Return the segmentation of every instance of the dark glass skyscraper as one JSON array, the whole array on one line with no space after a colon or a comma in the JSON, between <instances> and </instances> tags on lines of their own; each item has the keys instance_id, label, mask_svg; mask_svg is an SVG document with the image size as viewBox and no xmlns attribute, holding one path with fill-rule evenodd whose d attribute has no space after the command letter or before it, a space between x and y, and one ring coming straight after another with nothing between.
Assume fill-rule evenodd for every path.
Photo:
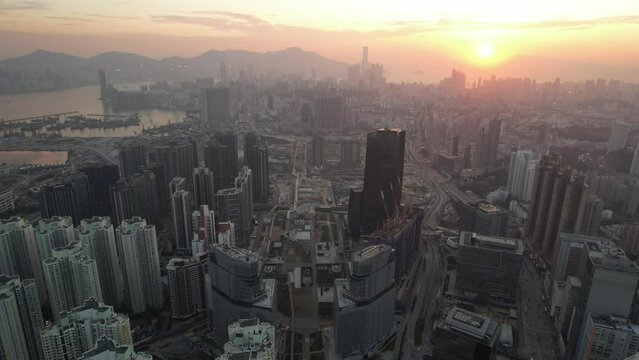
<instances>
[{"instance_id":1,"label":"dark glass skyscraper","mask_svg":"<svg viewBox=\"0 0 639 360\"><path fill-rule=\"evenodd\" d=\"M120 149L119 157L120 175L123 179L124 178L131 176L141 167L146 164L146 158L145 149L143 145L131 145Z\"/></svg>"},{"instance_id":2,"label":"dark glass skyscraper","mask_svg":"<svg viewBox=\"0 0 639 360\"><path fill-rule=\"evenodd\" d=\"M382 227L386 220L395 214L401 202L401 196L403 181L405 138L405 131L400 129L386 129L377 130L368 134L367 139L365 171L362 199L362 220L363 234L369 234Z\"/></svg>"},{"instance_id":3,"label":"dark glass skyscraper","mask_svg":"<svg viewBox=\"0 0 639 360\"><path fill-rule=\"evenodd\" d=\"M251 169L252 173L252 183L254 202L264 203L269 201L269 155L268 144L261 139L254 133L248 133L244 139L244 151L245 165Z\"/></svg>"},{"instance_id":4,"label":"dark glass skyscraper","mask_svg":"<svg viewBox=\"0 0 639 360\"><path fill-rule=\"evenodd\" d=\"M225 183L232 183L237 175L239 170L238 161L238 154L237 137L235 133L229 132L224 132L215 134L215 139L227 147L228 155L226 160L227 162L227 179Z\"/></svg>"},{"instance_id":5,"label":"dark glass skyscraper","mask_svg":"<svg viewBox=\"0 0 639 360\"><path fill-rule=\"evenodd\" d=\"M228 147L216 141L213 141L203 148L204 163L206 168L212 171L214 178L215 193L230 183L229 179L230 175L228 169L228 165L229 161L227 159L229 155L229 151Z\"/></svg>"},{"instance_id":6,"label":"dark glass skyscraper","mask_svg":"<svg viewBox=\"0 0 639 360\"><path fill-rule=\"evenodd\" d=\"M119 180L119 170L117 165L92 165L79 170L87 176L90 190L90 199L92 211L92 215L96 216L112 216L112 211L109 193L109 188Z\"/></svg>"},{"instance_id":7,"label":"dark glass skyscraper","mask_svg":"<svg viewBox=\"0 0 639 360\"><path fill-rule=\"evenodd\" d=\"M73 220L75 226L79 225L81 220L90 217L91 211L91 206L89 194L89 186L88 177L81 173L77 172L49 182L42 187L40 194L40 207L43 218L49 218L53 216L70 216Z\"/></svg>"}]
</instances>

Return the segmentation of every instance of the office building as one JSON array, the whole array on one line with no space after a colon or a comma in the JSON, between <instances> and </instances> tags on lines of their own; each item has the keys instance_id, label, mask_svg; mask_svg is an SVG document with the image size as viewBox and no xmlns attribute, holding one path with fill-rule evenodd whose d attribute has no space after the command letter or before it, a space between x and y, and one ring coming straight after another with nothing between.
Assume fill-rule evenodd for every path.
<instances>
[{"instance_id":1,"label":"office building","mask_svg":"<svg viewBox=\"0 0 639 360\"><path fill-rule=\"evenodd\" d=\"M599 316L591 314L587 317L584 330L579 343L579 347L576 353L576 358L581 359L604 360L623 360L639 352L639 325L630 323L627 319L614 316Z\"/></svg>"},{"instance_id":2,"label":"office building","mask_svg":"<svg viewBox=\"0 0 639 360\"><path fill-rule=\"evenodd\" d=\"M40 331L45 327L36 285L34 279L26 279L21 281L17 275L0 275L0 353L4 359L43 359L40 337Z\"/></svg>"},{"instance_id":3,"label":"office building","mask_svg":"<svg viewBox=\"0 0 639 360\"><path fill-rule=\"evenodd\" d=\"M600 198L593 194L587 194L584 208L583 219L581 225L581 229L579 233L584 235L597 236L601 222L601 216L604 209L604 203Z\"/></svg>"},{"instance_id":4,"label":"office building","mask_svg":"<svg viewBox=\"0 0 639 360\"><path fill-rule=\"evenodd\" d=\"M144 170L141 172L148 171L154 174L156 183L157 194L158 212L161 220L168 219L170 214L170 201L169 186L165 174L163 165L156 163L148 163L145 167L141 168Z\"/></svg>"},{"instance_id":5,"label":"office building","mask_svg":"<svg viewBox=\"0 0 639 360\"><path fill-rule=\"evenodd\" d=\"M5 212L11 210L15 209L14 193L12 188L7 188L0 190L0 214Z\"/></svg>"},{"instance_id":6,"label":"office building","mask_svg":"<svg viewBox=\"0 0 639 360\"><path fill-rule=\"evenodd\" d=\"M229 89L225 88L206 88L201 90L201 105L202 103L201 120L203 126L211 128L216 128L220 126L231 122L230 103L230 98Z\"/></svg>"},{"instance_id":7,"label":"office building","mask_svg":"<svg viewBox=\"0 0 639 360\"><path fill-rule=\"evenodd\" d=\"M195 203L193 204L197 207L204 205L206 205L212 208L215 204L215 196L214 175L207 167L198 167L193 170L193 191Z\"/></svg>"},{"instance_id":8,"label":"office building","mask_svg":"<svg viewBox=\"0 0 639 360\"><path fill-rule=\"evenodd\" d=\"M118 245L123 255L121 261L123 274L125 281L125 302L132 313L140 313L150 308L159 310L163 305L162 283L160 277L160 265L156 231L155 226L147 224L145 220L137 217L123 221L116 231Z\"/></svg>"},{"instance_id":9,"label":"office building","mask_svg":"<svg viewBox=\"0 0 639 360\"><path fill-rule=\"evenodd\" d=\"M208 271L211 286L207 289L211 316L214 329L217 334L222 340L226 340L228 326L244 317L258 318L262 321L274 322L277 316L274 279L262 279L262 266L257 254L244 249L233 248L229 246L216 244L212 248L209 256Z\"/></svg>"},{"instance_id":10,"label":"office building","mask_svg":"<svg viewBox=\"0 0 639 360\"><path fill-rule=\"evenodd\" d=\"M26 219L18 216L14 216L8 219L0 219L0 274L11 275L17 275L22 279L34 279L37 285L39 297L44 304L48 303L48 296L37 244L33 227Z\"/></svg>"},{"instance_id":11,"label":"office building","mask_svg":"<svg viewBox=\"0 0 639 360\"><path fill-rule=\"evenodd\" d=\"M78 360L152 360L154 357L146 353L136 353L132 346L122 345L117 345L113 340L106 338L101 338L96 341L95 347L83 354Z\"/></svg>"},{"instance_id":12,"label":"office building","mask_svg":"<svg viewBox=\"0 0 639 360\"><path fill-rule=\"evenodd\" d=\"M485 236L466 231L460 231L459 245L457 251L457 268L456 289L464 296L468 295L472 297L479 295L484 295L499 302L512 303L514 302L519 284L519 277L524 249L523 242L519 239L491 236Z\"/></svg>"},{"instance_id":13,"label":"office building","mask_svg":"<svg viewBox=\"0 0 639 360\"><path fill-rule=\"evenodd\" d=\"M450 360L492 360L496 359L496 352L500 335L501 328L499 323L487 317L457 307L453 307L437 322L432 340L433 346L433 359Z\"/></svg>"},{"instance_id":14,"label":"office building","mask_svg":"<svg viewBox=\"0 0 639 360\"><path fill-rule=\"evenodd\" d=\"M390 334L393 330L394 316L394 305L396 293L395 280L395 252L389 245L373 245L355 253L349 268L349 279L335 279L335 302L334 306L335 316L335 349L338 354L357 352L364 354L375 352L379 341Z\"/></svg>"},{"instance_id":15,"label":"office building","mask_svg":"<svg viewBox=\"0 0 639 360\"><path fill-rule=\"evenodd\" d=\"M363 189L359 188L357 189L350 189L349 196L348 211L347 215L349 231L351 235L355 237L359 237L361 233L362 227L363 199L362 201L363 193Z\"/></svg>"},{"instance_id":16,"label":"office building","mask_svg":"<svg viewBox=\"0 0 639 360\"><path fill-rule=\"evenodd\" d=\"M132 145L126 146L120 149L119 156L119 165L120 177L124 179L131 176L141 168L146 165L146 154L144 146L140 144L136 145Z\"/></svg>"},{"instance_id":17,"label":"office building","mask_svg":"<svg viewBox=\"0 0 639 360\"><path fill-rule=\"evenodd\" d=\"M345 139L341 141L340 152L340 164L345 167L357 167L360 163L360 142L354 139Z\"/></svg>"},{"instance_id":18,"label":"office building","mask_svg":"<svg viewBox=\"0 0 639 360\"><path fill-rule=\"evenodd\" d=\"M174 246L174 251L184 253L188 253L190 249L190 241L193 233L191 217L193 210L193 201L191 193L183 189L184 179L182 178L175 178L170 184L172 195L171 204L173 228Z\"/></svg>"},{"instance_id":19,"label":"office building","mask_svg":"<svg viewBox=\"0 0 639 360\"><path fill-rule=\"evenodd\" d=\"M88 180L92 215L105 216L112 216L112 211L109 190L119 179L119 170L117 165L92 165L79 170L86 175Z\"/></svg>"},{"instance_id":20,"label":"office building","mask_svg":"<svg viewBox=\"0 0 639 360\"><path fill-rule=\"evenodd\" d=\"M213 141L203 148L203 154L205 167L212 171L214 178L215 192L216 192L224 188L232 181L229 177L234 177L237 173L231 173L228 167L229 165L229 156L231 156L229 148L217 141Z\"/></svg>"},{"instance_id":21,"label":"office building","mask_svg":"<svg viewBox=\"0 0 639 360\"><path fill-rule=\"evenodd\" d=\"M530 201L531 192L535 174L536 166L538 162L537 158L537 154L529 150L519 150L511 152L510 164L506 189L509 192L510 196L523 201Z\"/></svg>"},{"instance_id":22,"label":"office building","mask_svg":"<svg viewBox=\"0 0 639 360\"><path fill-rule=\"evenodd\" d=\"M625 149L629 130L630 130L630 126L628 124L621 122L614 122L611 126L611 128L607 148L607 153L609 153Z\"/></svg>"},{"instance_id":23,"label":"office building","mask_svg":"<svg viewBox=\"0 0 639 360\"><path fill-rule=\"evenodd\" d=\"M269 199L270 186L269 179L269 153L268 144L262 139L257 137L255 133L250 133L245 136L244 141L245 151L244 149L245 165L252 171L252 178L253 200L257 203L268 203Z\"/></svg>"},{"instance_id":24,"label":"office building","mask_svg":"<svg viewBox=\"0 0 639 360\"><path fill-rule=\"evenodd\" d=\"M39 220L38 224L35 228L35 236L40 262L51 256L51 251L55 248L63 247L72 242L76 241L75 236L75 229L74 229L71 217L61 217L55 216L51 218Z\"/></svg>"},{"instance_id":25,"label":"office building","mask_svg":"<svg viewBox=\"0 0 639 360\"><path fill-rule=\"evenodd\" d=\"M226 172L227 178L225 182L220 183L220 189L224 186L232 183L239 170L239 164L237 138L236 134L232 132L219 132L214 135L214 139L218 142L223 145L227 147L226 168Z\"/></svg>"},{"instance_id":26,"label":"office building","mask_svg":"<svg viewBox=\"0 0 639 360\"><path fill-rule=\"evenodd\" d=\"M193 211L191 216L192 222L192 228L195 234L197 234L199 239L203 241L204 247L207 251L210 245L216 242L216 225L215 212L206 205L201 205L198 209Z\"/></svg>"},{"instance_id":27,"label":"office building","mask_svg":"<svg viewBox=\"0 0 639 360\"><path fill-rule=\"evenodd\" d=\"M401 200L401 195L403 183L404 154L405 140L405 131L398 129L380 129L367 134L367 142L364 181L361 206L353 206L349 205L349 209L361 209L362 234L369 234L382 227L384 223L398 211ZM352 214L348 217L357 217Z\"/></svg>"},{"instance_id":28,"label":"office building","mask_svg":"<svg viewBox=\"0 0 639 360\"><path fill-rule=\"evenodd\" d=\"M250 239L250 232L252 228L254 215L253 190L252 184L253 172L246 166L244 166L235 180L235 189L239 190L240 210L240 222L239 220L241 239L244 244L243 247L248 246L248 242ZM230 221L227 218L226 221Z\"/></svg>"},{"instance_id":29,"label":"office building","mask_svg":"<svg viewBox=\"0 0 639 360\"><path fill-rule=\"evenodd\" d=\"M309 156L311 164L314 166L323 166L325 162L325 141L323 136L318 135L314 135L311 140L310 152L311 152L310 156Z\"/></svg>"},{"instance_id":30,"label":"office building","mask_svg":"<svg viewBox=\"0 0 639 360\"><path fill-rule=\"evenodd\" d=\"M582 178L574 176L572 170L561 166L557 157L553 156L545 156L539 163L536 172L526 226L526 236L530 244L537 249L545 260L550 263L555 249L555 243L559 232L580 233L587 192L587 187L583 182Z\"/></svg>"},{"instance_id":31,"label":"office building","mask_svg":"<svg viewBox=\"0 0 639 360\"><path fill-rule=\"evenodd\" d=\"M120 264L113 225L108 217L92 217L94 218L82 220L80 225L76 230L78 240L85 247L86 253L89 257L95 260L97 265L101 288L102 298L106 304L115 306L123 303L123 276L121 272Z\"/></svg>"},{"instance_id":32,"label":"office building","mask_svg":"<svg viewBox=\"0 0 639 360\"><path fill-rule=\"evenodd\" d=\"M316 131L333 131L341 129L344 125L346 120L346 111L345 102L343 98L339 96L330 96L328 97L322 97L315 99L313 117L310 126L311 130Z\"/></svg>"},{"instance_id":33,"label":"office building","mask_svg":"<svg viewBox=\"0 0 639 360\"><path fill-rule=\"evenodd\" d=\"M133 342L129 318L125 315L114 312L113 307L105 305L94 299L89 299L81 305L63 313L57 321L48 325L42 332L41 339L45 359L78 359L86 352L92 350L100 339L105 338L112 341L116 344L132 348Z\"/></svg>"},{"instance_id":34,"label":"office building","mask_svg":"<svg viewBox=\"0 0 639 360\"><path fill-rule=\"evenodd\" d=\"M508 222L509 214L508 210L502 208L485 200L481 200L470 202L456 202L454 205L459 217L459 229L466 231L475 232L484 235L490 235L505 236L508 226Z\"/></svg>"},{"instance_id":35,"label":"office building","mask_svg":"<svg viewBox=\"0 0 639 360\"><path fill-rule=\"evenodd\" d=\"M63 247L53 249L50 257L43 261L43 266L49 297L51 308L55 319L59 319L62 312L67 311L82 304L88 299L92 298L102 301L102 291L98 269L97 262L86 255L85 248L80 242L72 242Z\"/></svg>"},{"instance_id":36,"label":"office building","mask_svg":"<svg viewBox=\"0 0 639 360\"><path fill-rule=\"evenodd\" d=\"M175 318L187 318L199 312L206 310L206 294L205 277L207 272L208 252L195 254L191 259L174 258L170 260L166 267L168 279L169 295L172 317Z\"/></svg>"},{"instance_id":37,"label":"office building","mask_svg":"<svg viewBox=\"0 0 639 360\"><path fill-rule=\"evenodd\" d=\"M277 350L276 331L274 326L256 318L251 319L240 319L228 326L228 337L229 341L224 345L224 353L215 360L251 359L252 360L275 360L277 357Z\"/></svg>"},{"instance_id":38,"label":"office building","mask_svg":"<svg viewBox=\"0 0 639 360\"><path fill-rule=\"evenodd\" d=\"M478 128L475 140L475 147L473 157L473 168L486 168L494 165L498 155L498 150L501 128L501 120L496 118L489 121L488 127L482 126Z\"/></svg>"},{"instance_id":39,"label":"office building","mask_svg":"<svg viewBox=\"0 0 639 360\"><path fill-rule=\"evenodd\" d=\"M85 174L77 172L63 175L59 178L46 182L40 190L40 207L42 218L48 218L54 216L71 216L75 226L79 225L80 221L91 216L91 208L88 178Z\"/></svg>"}]
</instances>

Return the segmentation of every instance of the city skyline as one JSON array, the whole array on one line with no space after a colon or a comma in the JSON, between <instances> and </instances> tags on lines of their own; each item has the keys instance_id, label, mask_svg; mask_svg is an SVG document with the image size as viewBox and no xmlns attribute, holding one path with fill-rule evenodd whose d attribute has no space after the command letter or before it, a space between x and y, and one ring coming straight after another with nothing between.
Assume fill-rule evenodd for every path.
<instances>
[{"instance_id":1,"label":"city skyline","mask_svg":"<svg viewBox=\"0 0 639 360\"><path fill-rule=\"evenodd\" d=\"M63 52L79 56L91 56L110 51L132 52L153 58L197 56L209 50L235 49L259 52L276 51L291 47L300 47L346 63L359 63L360 53L355 48L366 45L371 47L371 61L385 64L388 78L394 81L419 81L432 82L441 78L447 68L458 67L473 75L524 76L545 67L545 80L560 76L560 70L573 68L571 80L580 80L595 72L636 80L636 64L639 59L639 49L628 46L639 25L639 3L625 0L602 3L569 1L556 4L545 1L527 4L497 0L479 5L460 0L443 4L428 4L416 1L403 1L391 7L358 1L343 5L335 1L320 4L315 2L301 4L248 1L239 3L225 1L209 4L203 1L189 0L177 6L167 1L155 2L151 5L128 1L104 1L89 8L78 1L53 2L12 0L0 3L0 44L4 50L0 58L19 56L41 49ZM352 14L358 15L353 22Z\"/></svg>"}]
</instances>

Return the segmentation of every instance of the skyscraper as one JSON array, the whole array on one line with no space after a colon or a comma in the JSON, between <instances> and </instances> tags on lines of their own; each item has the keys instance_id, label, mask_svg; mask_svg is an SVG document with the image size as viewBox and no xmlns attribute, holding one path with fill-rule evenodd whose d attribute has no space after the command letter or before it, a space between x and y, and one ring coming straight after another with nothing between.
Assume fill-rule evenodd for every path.
<instances>
[{"instance_id":1,"label":"skyscraper","mask_svg":"<svg viewBox=\"0 0 639 360\"><path fill-rule=\"evenodd\" d=\"M149 155L149 161L163 165L166 183L168 183L175 177L183 177L188 187L191 183L193 170L196 166L196 157L193 155L196 154L196 145L186 138L176 138L168 141L167 145L158 146L152 149Z\"/></svg>"},{"instance_id":2,"label":"skyscraper","mask_svg":"<svg viewBox=\"0 0 639 360\"><path fill-rule=\"evenodd\" d=\"M215 360L231 360L239 358L253 358L261 360L275 360L277 357L277 347L276 330L274 326L264 321L260 322L256 317L252 319L240 319L228 326L228 337L229 341L224 345L224 353Z\"/></svg>"},{"instance_id":3,"label":"skyscraper","mask_svg":"<svg viewBox=\"0 0 639 360\"><path fill-rule=\"evenodd\" d=\"M485 168L494 165L498 154L498 147L501 129L501 120L497 118L489 120L488 128L483 126L478 129L475 141L475 149L473 159L473 168Z\"/></svg>"},{"instance_id":4,"label":"skyscraper","mask_svg":"<svg viewBox=\"0 0 639 360\"><path fill-rule=\"evenodd\" d=\"M230 181L230 176L235 176L236 174L230 173L228 166L229 162L228 158L230 155L228 147L216 141L212 141L203 149L204 163L206 168L212 171L214 177L215 193L228 185Z\"/></svg>"},{"instance_id":5,"label":"skyscraper","mask_svg":"<svg viewBox=\"0 0 639 360\"><path fill-rule=\"evenodd\" d=\"M85 249L81 243L77 242L72 242L63 247L57 248L53 250L51 256L43 261L44 272L52 311L55 319L59 319L61 312L69 310L83 303L90 298L101 300L102 296L99 273L96 261L86 255Z\"/></svg>"},{"instance_id":6,"label":"skyscraper","mask_svg":"<svg viewBox=\"0 0 639 360\"><path fill-rule=\"evenodd\" d=\"M104 101L108 100L109 95L108 94L108 86L106 78L106 74L105 70L101 69L98 69L98 74L100 89L100 98L103 102Z\"/></svg>"},{"instance_id":7,"label":"skyscraper","mask_svg":"<svg viewBox=\"0 0 639 360\"><path fill-rule=\"evenodd\" d=\"M79 225L80 221L91 216L91 207L89 192L89 185L87 176L78 172L74 172L48 182L41 188L40 195L40 208L42 217L47 218L54 216L71 216L75 226Z\"/></svg>"},{"instance_id":8,"label":"skyscraper","mask_svg":"<svg viewBox=\"0 0 639 360\"><path fill-rule=\"evenodd\" d=\"M35 228L35 236L40 259L39 260L40 262L51 256L51 252L54 248L63 247L72 242L76 241L75 236L75 232L71 217L56 217L39 220L38 224Z\"/></svg>"},{"instance_id":9,"label":"skyscraper","mask_svg":"<svg viewBox=\"0 0 639 360\"><path fill-rule=\"evenodd\" d=\"M625 148L628 134L630 127L628 124L621 122L614 122L611 126L610 136L609 137L607 149L607 153L609 153L621 150Z\"/></svg>"},{"instance_id":10,"label":"skyscraper","mask_svg":"<svg viewBox=\"0 0 639 360\"><path fill-rule=\"evenodd\" d=\"M268 203L269 197L269 191L270 187L269 182L269 155L268 144L262 139L257 137L256 133L250 133L245 136L244 141L245 151L244 149L245 164L252 172L252 178L253 198L255 202L262 203Z\"/></svg>"},{"instance_id":11,"label":"skyscraper","mask_svg":"<svg viewBox=\"0 0 639 360\"><path fill-rule=\"evenodd\" d=\"M511 196L523 201L530 201L530 194L534 180L536 165L538 163L537 154L529 150L519 150L511 152L509 171L506 188Z\"/></svg>"},{"instance_id":12,"label":"skyscraper","mask_svg":"<svg viewBox=\"0 0 639 360\"><path fill-rule=\"evenodd\" d=\"M346 110L343 97L339 96L331 96L327 97L321 97L314 100L314 115L311 121L310 128L314 131L332 131L340 129L343 127L346 119Z\"/></svg>"},{"instance_id":13,"label":"skyscraper","mask_svg":"<svg viewBox=\"0 0 639 360\"><path fill-rule=\"evenodd\" d=\"M136 145L132 145L126 146L120 149L119 156L119 162L120 178L126 178L131 176L142 167L146 165L146 155L144 146L140 144Z\"/></svg>"},{"instance_id":14,"label":"skyscraper","mask_svg":"<svg viewBox=\"0 0 639 360\"><path fill-rule=\"evenodd\" d=\"M609 315L607 316L598 316L594 314L590 314L586 319L586 323L580 341L581 347L577 349L576 356L577 359L602 359L619 360L628 359L633 355L639 353L639 325L630 323L627 319Z\"/></svg>"},{"instance_id":15,"label":"skyscraper","mask_svg":"<svg viewBox=\"0 0 639 360\"><path fill-rule=\"evenodd\" d=\"M202 103L201 120L205 127L215 128L221 125L231 123L230 102L229 88L207 88L201 90L201 99Z\"/></svg>"},{"instance_id":16,"label":"skyscraper","mask_svg":"<svg viewBox=\"0 0 639 360\"><path fill-rule=\"evenodd\" d=\"M401 201L401 195L403 183L404 154L405 140L405 131L398 129L380 129L367 134L366 160L365 165L364 184L362 198L362 219L363 233L368 234L382 227L383 223L397 212Z\"/></svg>"},{"instance_id":17,"label":"skyscraper","mask_svg":"<svg viewBox=\"0 0 639 360\"><path fill-rule=\"evenodd\" d=\"M459 154L459 142L460 138L458 134L455 134L453 137L452 141L451 154L453 156L458 156Z\"/></svg>"},{"instance_id":18,"label":"skyscraper","mask_svg":"<svg viewBox=\"0 0 639 360\"><path fill-rule=\"evenodd\" d=\"M639 175L639 141L637 141L634 152L629 172L632 175Z\"/></svg>"},{"instance_id":19,"label":"skyscraper","mask_svg":"<svg viewBox=\"0 0 639 360\"><path fill-rule=\"evenodd\" d=\"M349 268L349 279L335 279L335 349L337 353L345 353L356 351L366 354L374 344L392 332L394 320L394 305L396 292L395 281L395 252L389 245L373 245L355 253Z\"/></svg>"},{"instance_id":20,"label":"skyscraper","mask_svg":"<svg viewBox=\"0 0 639 360\"><path fill-rule=\"evenodd\" d=\"M88 179L90 201L91 203L92 215L105 216L112 216L112 212L109 189L113 185L118 181L119 175L119 170L117 165L92 165L79 170L86 175Z\"/></svg>"},{"instance_id":21,"label":"skyscraper","mask_svg":"<svg viewBox=\"0 0 639 360\"><path fill-rule=\"evenodd\" d=\"M124 345L132 348L133 344L129 318L125 315L114 312L113 307L105 305L94 299L89 299L81 305L63 313L57 321L48 325L42 333L41 338L45 359L80 359L84 353L94 348L98 341L103 338L113 341L117 345Z\"/></svg>"},{"instance_id":22,"label":"skyscraper","mask_svg":"<svg viewBox=\"0 0 639 360\"><path fill-rule=\"evenodd\" d=\"M184 178L175 177L172 182L171 180L170 186L172 194L171 204L173 225L174 251L185 253L188 253L190 249L190 242L193 232L191 220L191 216L193 209L193 201L192 194L189 192L184 190Z\"/></svg>"},{"instance_id":23,"label":"skyscraper","mask_svg":"<svg viewBox=\"0 0 639 360\"><path fill-rule=\"evenodd\" d=\"M214 211L210 209L208 205L201 205L197 210L192 211L192 226L194 233L197 233L199 238L204 242L205 249L208 249L210 245L216 242L216 233L215 229L216 223L215 215Z\"/></svg>"},{"instance_id":24,"label":"skyscraper","mask_svg":"<svg viewBox=\"0 0 639 360\"><path fill-rule=\"evenodd\" d=\"M7 359L17 359L24 358L39 359L43 358L40 336L40 331L45 327L36 286L33 279L22 280L17 276L0 275L0 353Z\"/></svg>"},{"instance_id":25,"label":"skyscraper","mask_svg":"<svg viewBox=\"0 0 639 360\"><path fill-rule=\"evenodd\" d=\"M206 269L208 258L208 253L198 253L189 259L175 258L171 259L167 265L166 270L167 270L172 317L177 318L186 318L206 309L206 290L205 283Z\"/></svg>"},{"instance_id":26,"label":"skyscraper","mask_svg":"<svg viewBox=\"0 0 639 360\"><path fill-rule=\"evenodd\" d=\"M18 275L22 279L35 279L39 296L43 303L48 303L48 299L45 281L33 227L25 218L15 216L8 219L0 219L0 274L11 275Z\"/></svg>"},{"instance_id":27,"label":"skyscraper","mask_svg":"<svg viewBox=\"0 0 639 360\"><path fill-rule=\"evenodd\" d=\"M581 229L579 233L592 236L597 236L601 222L601 216L604 209L604 204L602 200L594 194L589 193L586 197L583 219L581 225Z\"/></svg>"},{"instance_id":28,"label":"skyscraper","mask_svg":"<svg viewBox=\"0 0 639 360\"><path fill-rule=\"evenodd\" d=\"M456 202L454 206L459 216L459 227L461 230L475 232L484 235L490 235L505 236L508 226L509 212L504 209L485 200L470 202Z\"/></svg>"},{"instance_id":29,"label":"skyscraper","mask_svg":"<svg viewBox=\"0 0 639 360\"><path fill-rule=\"evenodd\" d=\"M241 219L241 191L236 188L221 189L216 195L217 222L231 222L235 224L234 229L235 230L234 237L237 241L237 246L240 247L243 243L243 231Z\"/></svg>"},{"instance_id":30,"label":"skyscraper","mask_svg":"<svg viewBox=\"0 0 639 360\"><path fill-rule=\"evenodd\" d=\"M325 150L324 141L324 137L319 135L314 135L311 140L311 145L309 149L311 153L309 157L310 157L310 162L315 166L322 166L325 162L325 158L324 154Z\"/></svg>"},{"instance_id":31,"label":"skyscraper","mask_svg":"<svg viewBox=\"0 0 639 360\"><path fill-rule=\"evenodd\" d=\"M82 220L80 225L76 230L78 235L78 239L85 247L87 255L96 261L100 282L103 301L109 305L118 305L123 303L123 277L121 271L114 230L109 217L92 217L94 218Z\"/></svg>"},{"instance_id":32,"label":"skyscraper","mask_svg":"<svg viewBox=\"0 0 639 360\"><path fill-rule=\"evenodd\" d=\"M357 166L360 162L360 142L354 139L344 139L341 141L340 152L340 165L347 167L353 167Z\"/></svg>"},{"instance_id":33,"label":"skyscraper","mask_svg":"<svg viewBox=\"0 0 639 360\"><path fill-rule=\"evenodd\" d=\"M205 167L198 167L193 170L193 185L195 206L198 207L202 205L207 205L214 208L215 202L215 197L214 174Z\"/></svg>"},{"instance_id":34,"label":"skyscraper","mask_svg":"<svg viewBox=\"0 0 639 360\"><path fill-rule=\"evenodd\" d=\"M113 211L113 217L116 226L124 219L135 216L139 216L147 218L150 224L161 224L161 200L158 196L158 185L156 176L152 171L146 170L141 170L127 179L118 181L115 185L111 187L110 194Z\"/></svg>"},{"instance_id":35,"label":"skyscraper","mask_svg":"<svg viewBox=\"0 0 639 360\"><path fill-rule=\"evenodd\" d=\"M222 188L225 184L229 184L233 182L238 173L239 167L238 151L237 138L236 134L232 132L217 132L214 137L219 143L227 147L227 155L226 160L227 162L226 166L227 172L226 174L227 178L225 182L220 183L220 188Z\"/></svg>"},{"instance_id":36,"label":"skyscraper","mask_svg":"<svg viewBox=\"0 0 639 360\"><path fill-rule=\"evenodd\" d=\"M125 299L130 312L137 313L143 312L149 308L158 309L163 307L162 285L160 275L160 264L155 225L147 225L145 220L137 217L123 221L116 231L118 245L121 249L123 254L121 263L125 281Z\"/></svg>"}]
</instances>

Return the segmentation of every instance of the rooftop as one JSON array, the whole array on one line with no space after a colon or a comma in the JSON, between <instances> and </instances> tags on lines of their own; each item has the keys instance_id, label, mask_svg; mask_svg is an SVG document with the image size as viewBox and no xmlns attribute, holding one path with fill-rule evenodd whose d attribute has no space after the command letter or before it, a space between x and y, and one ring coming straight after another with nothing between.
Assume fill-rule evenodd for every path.
<instances>
[{"instance_id":1,"label":"rooftop","mask_svg":"<svg viewBox=\"0 0 639 360\"><path fill-rule=\"evenodd\" d=\"M518 254L523 254L524 246L521 239L517 239L504 237L479 235L479 234L466 231L461 231L459 245L462 246L490 249Z\"/></svg>"},{"instance_id":2,"label":"rooftop","mask_svg":"<svg viewBox=\"0 0 639 360\"><path fill-rule=\"evenodd\" d=\"M499 324L487 317L454 306L441 321L438 325L439 327L460 332L478 339L479 340L490 343L496 340L496 336L499 329Z\"/></svg>"}]
</instances>

